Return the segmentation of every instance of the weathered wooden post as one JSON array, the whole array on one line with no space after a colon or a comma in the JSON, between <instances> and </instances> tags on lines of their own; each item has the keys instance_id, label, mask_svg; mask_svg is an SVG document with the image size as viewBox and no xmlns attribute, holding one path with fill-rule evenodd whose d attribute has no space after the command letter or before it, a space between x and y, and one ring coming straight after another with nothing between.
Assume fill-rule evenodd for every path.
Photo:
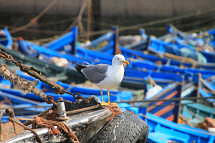
<instances>
[{"instance_id":1,"label":"weathered wooden post","mask_svg":"<svg viewBox=\"0 0 215 143\"><path fill-rule=\"evenodd\" d=\"M92 30L93 22L93 11L92 4L93 6L92 0L88 0L87 7L87 38L86 38L89 42L90 38L90 35Z\"/></svg>"},{"instance_id":2,"label":"weathered wooden post","mask_svg":"<svg viewBox=\"0 0 215 143\"><path fill-rule=\"evenodd\" d=\"M175 112L175 116L173 120L175 123L178 123L180 114L181 106L181 100L177 100L179 101L175 101L175 107L173 111ZM176 87L176 91L178 92L176 96L174 97L178 98L182 98L182 88L183 84L178 84Z\"/></svg>"},{"instance_id":3,"label":"weathered wooden post","mask_svg":"<svg viewBox=\"0 0 215 143\"><path fill-rule=\"evenodd\" d=\"M113 48L113 55L118 54L122 53L121 52L119 48L119 28L117 26L113 26L115 27L112 27L112 30L114 34L113 35L113 43L114 41Z\"/></svg>"},{"instance_id":4,"label":"weathered wooden post","mask_svg":"<svg viewBox=\"0 0 215 143\"><path fill-rule=\"evenodd\" d=\"M197 90L197 96L195 97L199 98L200 96L200 90L202 87L202 85L201 80L202 76L199 72L198 77ZM199 103L199 100L197 98L196 102Z\"/></svg>"}]
</instances>

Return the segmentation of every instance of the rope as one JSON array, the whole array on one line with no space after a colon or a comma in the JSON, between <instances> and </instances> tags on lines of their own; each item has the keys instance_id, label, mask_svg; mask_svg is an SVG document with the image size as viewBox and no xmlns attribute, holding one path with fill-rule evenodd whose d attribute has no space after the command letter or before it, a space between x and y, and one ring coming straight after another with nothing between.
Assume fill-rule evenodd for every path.
<instances>
[{"instance_id":1,"label":"rope","mask_svg":"<svg viewBox=\"0 0 215 143\"><path fill-rule=\"evenodd\" d=\"M129 30L141 28L154 25L161 24L174 21L183 19L188 18L195 16L198 16L213 12L215 11L215 9L212 9L208 10L204 12L199 12L199 11L184 15L171 18L167 18L162 20L157 20L143 24L139 24L130 26L121 27L119 30L120 32ZM91 32L90 35L91 36L103 34L107 32L109 32L109 30L101 30L103 31ZM84 36L84 34L83 34L79 36Z\"/></svg>"},{"instance_id":2,"label":"rope","mask_svg":"<svg viewBox=\"0 0 215 143\"><path fill-rule=\"evenodd\" d=\"M4 78L8 80L14 84L14 86L24 91L25 92L31 92L38 96L39 96L45 101L49 104L51 103L55 105L57 104L53 101L55 100L50 99L44 92L39 90L40 89L35 88L35 84L36 86L37 82L31 82L27 80L20 77L13 72L10 71L6 65L1 65L0 63L0 68L1 74Z\"/></svg>"},{"instance_id":3,"label":"rope","mask_svg":"<svg viewBox=\"0 0 215 143\"><path fill-rule=\"evenodd\" d=\"M92 0L88 0L87 3L88 1L87 6L87 34L86 39L89 40L90 40L90 38L89 34L92 30L93 20L93 15L92 4Z\"/></svg>"},{"instance_id":4,"label":"rope","mask_svg":"<svg viewBox=\"0 0 215 143\"><path fill-rule=\"evenodd\" d=\"M148 106L148 104L134 105L136 104L131 105L133 104L128 104L131 106L123 106L123 108L130 107L138 107L136 108L142 107L146 107L146 108L150 107L151 108L163 106L163 104L157 105L152 105ZM177 106L184 105L189 105L196 104L196 102L181 103L175 103L176 102L178 101L172 101L173 103L169 103L168 105L173 105ZM188 101L190 100L185 100ZM151 103L150 101L149 103Z\"/></svg>"},{"instance_id":5,"label":"rope","mask_svg":"<svg viewBox=\"0 0 215 143\"><path fill-rule=\"evenodd\" d=\"M120 29L120 31L131 30L131 29L135 29L148 26L159 24L165 23L169 22L183 19L188 18L195 16L199 16L207 13L214 12L215 10L215 8L208 10L204 12L201 12L199 11L188 14L187 14L180 16L171 18L167 18L162 20L153 21L145 24L139 24L132 26L124 27Z\"/></svg>"},{"instance_id":6,"label":"rope","mask_svg":"<svg viewBox=\"0 0 215 143\"><path fill-rule=\"evenodd\" d=\"M54 134L60 134L62 130L65 134L67 134L67 135L73 143L80 143L76 135L75 134L65 123L56 121L48 120L45 119L41 117L35 117L35 123L38 125L49 128L50 130L51 128L51 133ZM57 128L54 127L57 126Z\"/></svg>"},{"instance_id":7,"label":"rope","mask_svg":"<svg viewBox=\"0 0 215 143\"><path fill-rule=\"evenodd\" d=\"M185 15L172 18L168 18L163 20L158 20L150 22L143 24L141 24L130 26L120 28L120 32L121 31L129 30L130 28L132 29L136 29L144 27L148 27L153 25L160 24L167 22L169 22L179 20L186 18L188 18L194 16L198 16L206 14L212 12L214 12L215 9L213 9L203 12L198 12L192 13L188 15ZM100 31L92 32L88 33L83 33L83 32L78 36L82 37L86 37L86 34L89 34L87 35L92 36L104 34L110 31L111 30L102 30ZM59 35L57 36L56 36L49 38L41 39L37 41L49 41L49 39L56 39L54 38L61 36ZM65 30L68 31L71 27L75 25L74 23L77 21L78 18L76 18L75 22L69 26L70 27ZM79 15L81 15L81 11L80 9ZM84 7L86 7L82 5L82 10L83 8ZM83 19L81 16L81 20ZM108 25L110 24L105 23ZM84 21L86 21L85 18ZM189 25L188 23L187 25Z\"/></svg>"},{"instance_id":8,"label":"rope","mask_svg":"<svg viewBox=\"0 0 215 143\"><path fill-rule=\"evenodd\" d=\"M76 25L76 24L79 25L80 30L81 32L85 30L84 29L82 22L81 24L82 18L82 17L87 6L87 4L89 0L84 0L84 1L81 7L78 15L76 19L66 30L67 31L69 31L71 28L72 27Z\"/></svg>"},{"instance_id":9,"label":"rope","mask_svg":"<svg viewBox=\"0 0 215 143\"><path fill-rule=\"evenodd\" d=\"M61 34L62 32L63 31L51 30L47 30L33 29L25 29L24 31L32 32L37 33L51 34Z\"/></svg>"},{"instance_id":10,"label":"rope","mask_svg":"<svg viewBox=\"0 0 215 143\"><path fill-rule=\"evenodd\" d=\"M199 20L188 23L179 24L175 24L173 25L179 28L179 29L183 28L187 28L191 27L192 28L196 26L198 26L198 29L192 30L188 30L189 34L190 33L194 31L198 32L201 31L203 30L201 29L206 29L206 30L209 28L205 28L205 26L202 28L201 28L197 25L201 25L207 23L205 24L210 23L214 22L212 23L214 23L215 17L215 15L213 19L211 16L209 20L209 18L205 19L199 21ZM151 31L149 30L163 30L167 31L166 30L165 26L162 25L158 26L154 27L156 26L149 26L148 25L147 30Z\"/></svg>"},{"instance_id":11,"label":"rope","mask_svg":"<svg viewBox=\"0 0 215 143\"><path fill-rule=\"evenodd\" d=\"M41 74L42 73L34 68L35 67L27 66L25 65L20 62L16 61L13 56L12 56L5 51L5 49L0 46L0 58L2 58L7 61L13 63L20 68L20 70L24 72L29 74L29 75L34 77L47 84L51 87L56 90L55 92L59 94L61 94L66 93L71 95L74 97L76 96L70 92L65 90L61 85L55 83L55 82L48 80L45 76ZM56 104L53 99L48 98L45 94L45 93L40 91L39 89L35 88L36 82L30 82L27 80L23 79L15 74L16 73L11 72L6 65L0 65L0 70L1 68L2 73L4 73L4 77L12 82L20 88L24 90L25 91L30 91L38 95L42 98L48 103L50 103L49 101L54 104L56 105Z\"/></svg>"},{"instance_id":12,"label":"rope","mask_svg":"<svg viewBox=\"0 0 215 143\"><path fill-rule=\"evenodd\" d=\"M215 95L214 97L182 97L167 99L148 99L144 100L146 99L141 100L137 100L127 101L116 101L116 103L138 103L149 102L153 102L168 101L174 101L189 100L200 100L211 99L215 99Z\"/></svg>"},{"instance_id":13,"label":"rope","mask_svg":"<svg viewBox=\"0 0 215 143\"><path fill-rule=\"evenodd\" d=\"M42 143L42 141L37 133L32 129L26 126L20 122L16 120L15 119L10 117L9 120L12 122L17 124L22 127L26 130L29 130L30 131L35 135L37 142Z\"/></svg>"},{"instance_id":14,"label":"rope","mask_svg":"<svg viewBox=\"0 0 215 143\"><path fill-rule=\"evenodd\" d=\"M22 31L28 28L37 23L37 21L50 9L53 5L54 7L54 4L58 1L56 0L52 0L52 2L41 12L35 17L30 20L30 22L25 25L24 25L20 27L18 27L12 30L11 31L12 34L17 32Z\"/></svg>"}]
</instances>

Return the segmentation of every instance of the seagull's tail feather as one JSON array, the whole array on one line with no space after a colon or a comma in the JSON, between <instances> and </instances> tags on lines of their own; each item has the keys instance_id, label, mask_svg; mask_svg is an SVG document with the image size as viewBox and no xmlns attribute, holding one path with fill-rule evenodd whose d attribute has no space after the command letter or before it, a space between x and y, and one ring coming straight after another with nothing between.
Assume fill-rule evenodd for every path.
<instances>
[{"instance_id":1,"label":"seagull's tail feather","mask_svg":"<svg viewBox=\"0 0 215 143\"><path fill-rule=\"evenodd\" d=\"M76 70L82 74L83 74L81 70L87 67L88 66L84 65L77 64L75 67Z\"/></svg>"}]
</instances>

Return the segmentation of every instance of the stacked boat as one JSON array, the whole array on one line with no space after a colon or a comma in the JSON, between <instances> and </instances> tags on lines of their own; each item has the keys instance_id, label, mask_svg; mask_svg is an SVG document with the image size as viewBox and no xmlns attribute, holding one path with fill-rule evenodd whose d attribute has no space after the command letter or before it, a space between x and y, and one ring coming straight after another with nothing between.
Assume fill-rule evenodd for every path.
<instances>
[{"instance_id":1,"label":"stacked boat","mask_svg":"<svg viewBox=\"0 0 215 143\"><path fill-rule=\"evenodd\" d=\"M78 94L83 98L87 98L91 96L96 96L97 100L101 100L100 92L97 88L92 88L91 84L86 87L86 79L79 73L74 68L76 64L97 64L102 63L111 64L112 59L114 54L120 51L130 63L125 70L125 76L121 85L124 88L120 91L111 91L111 102L116 102L123 111L131 111L147 122L149 129L148 142L163 143L165 142L188 143L192 142L211 143L215 142L215 126L209 125L203 129L199 129L200 125L204 123L206 118L215 118L215 112L214 108L215 104L215 84L213 80L215 75L214 30L193 34L182 32L174 27L169 25L167 34L161 37L157 37L148 35L141 28L140 41L127 45L118 45L118 36L116 30L103 35L87 44L78 42L78 31L77 27L73 27L70 31L57 39L43 45L38 45L29 41L18 38L14 42L16 46L12 46L12 37L7 29L2 30L2 40L0 41L1 49L11 55L16 59L30 65L36 66L36 68L51 79L55 79L59 85L71 93ZM12 103L11 105L15 110L16 115L29 117L39 113L47 109L49 105L45 104L41 98L31 93L24 93L14 88L12 83L5 79L1 78L0 84L1 86L0 91L2 100L9 99ZM61 97L65 100L72 102L76 100L70 95L66 93L60 95L55 93L53 89L40 80L35 86L56 100ZM34 77L27 75L16 69L17 75L27 80L36 81ZM7 117L3 116L1 121L7 121ZM105 91L105 101L109 100ZM80 87L81 82L85 87ZM36 106L41 108L36 110ZM208 47L207 49L202 47Z\"/></svg>"}]
</instances>

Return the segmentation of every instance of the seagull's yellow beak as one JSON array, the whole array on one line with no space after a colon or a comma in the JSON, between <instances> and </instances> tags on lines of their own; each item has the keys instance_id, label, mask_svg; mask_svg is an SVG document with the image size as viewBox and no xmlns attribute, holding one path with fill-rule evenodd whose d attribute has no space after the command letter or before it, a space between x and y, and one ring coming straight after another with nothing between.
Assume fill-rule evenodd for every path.
<instances>
[{"instance_id":1,"label":"seagull's yellow beak","mask_svg":"<svg viewBox=\"0 0 215 143\"><path fill-rule=\"evenodd\" d=\"M126 59L125 61L124 59L123 64L128 65L129 63Z\"/></svg>"}]
</instances>

